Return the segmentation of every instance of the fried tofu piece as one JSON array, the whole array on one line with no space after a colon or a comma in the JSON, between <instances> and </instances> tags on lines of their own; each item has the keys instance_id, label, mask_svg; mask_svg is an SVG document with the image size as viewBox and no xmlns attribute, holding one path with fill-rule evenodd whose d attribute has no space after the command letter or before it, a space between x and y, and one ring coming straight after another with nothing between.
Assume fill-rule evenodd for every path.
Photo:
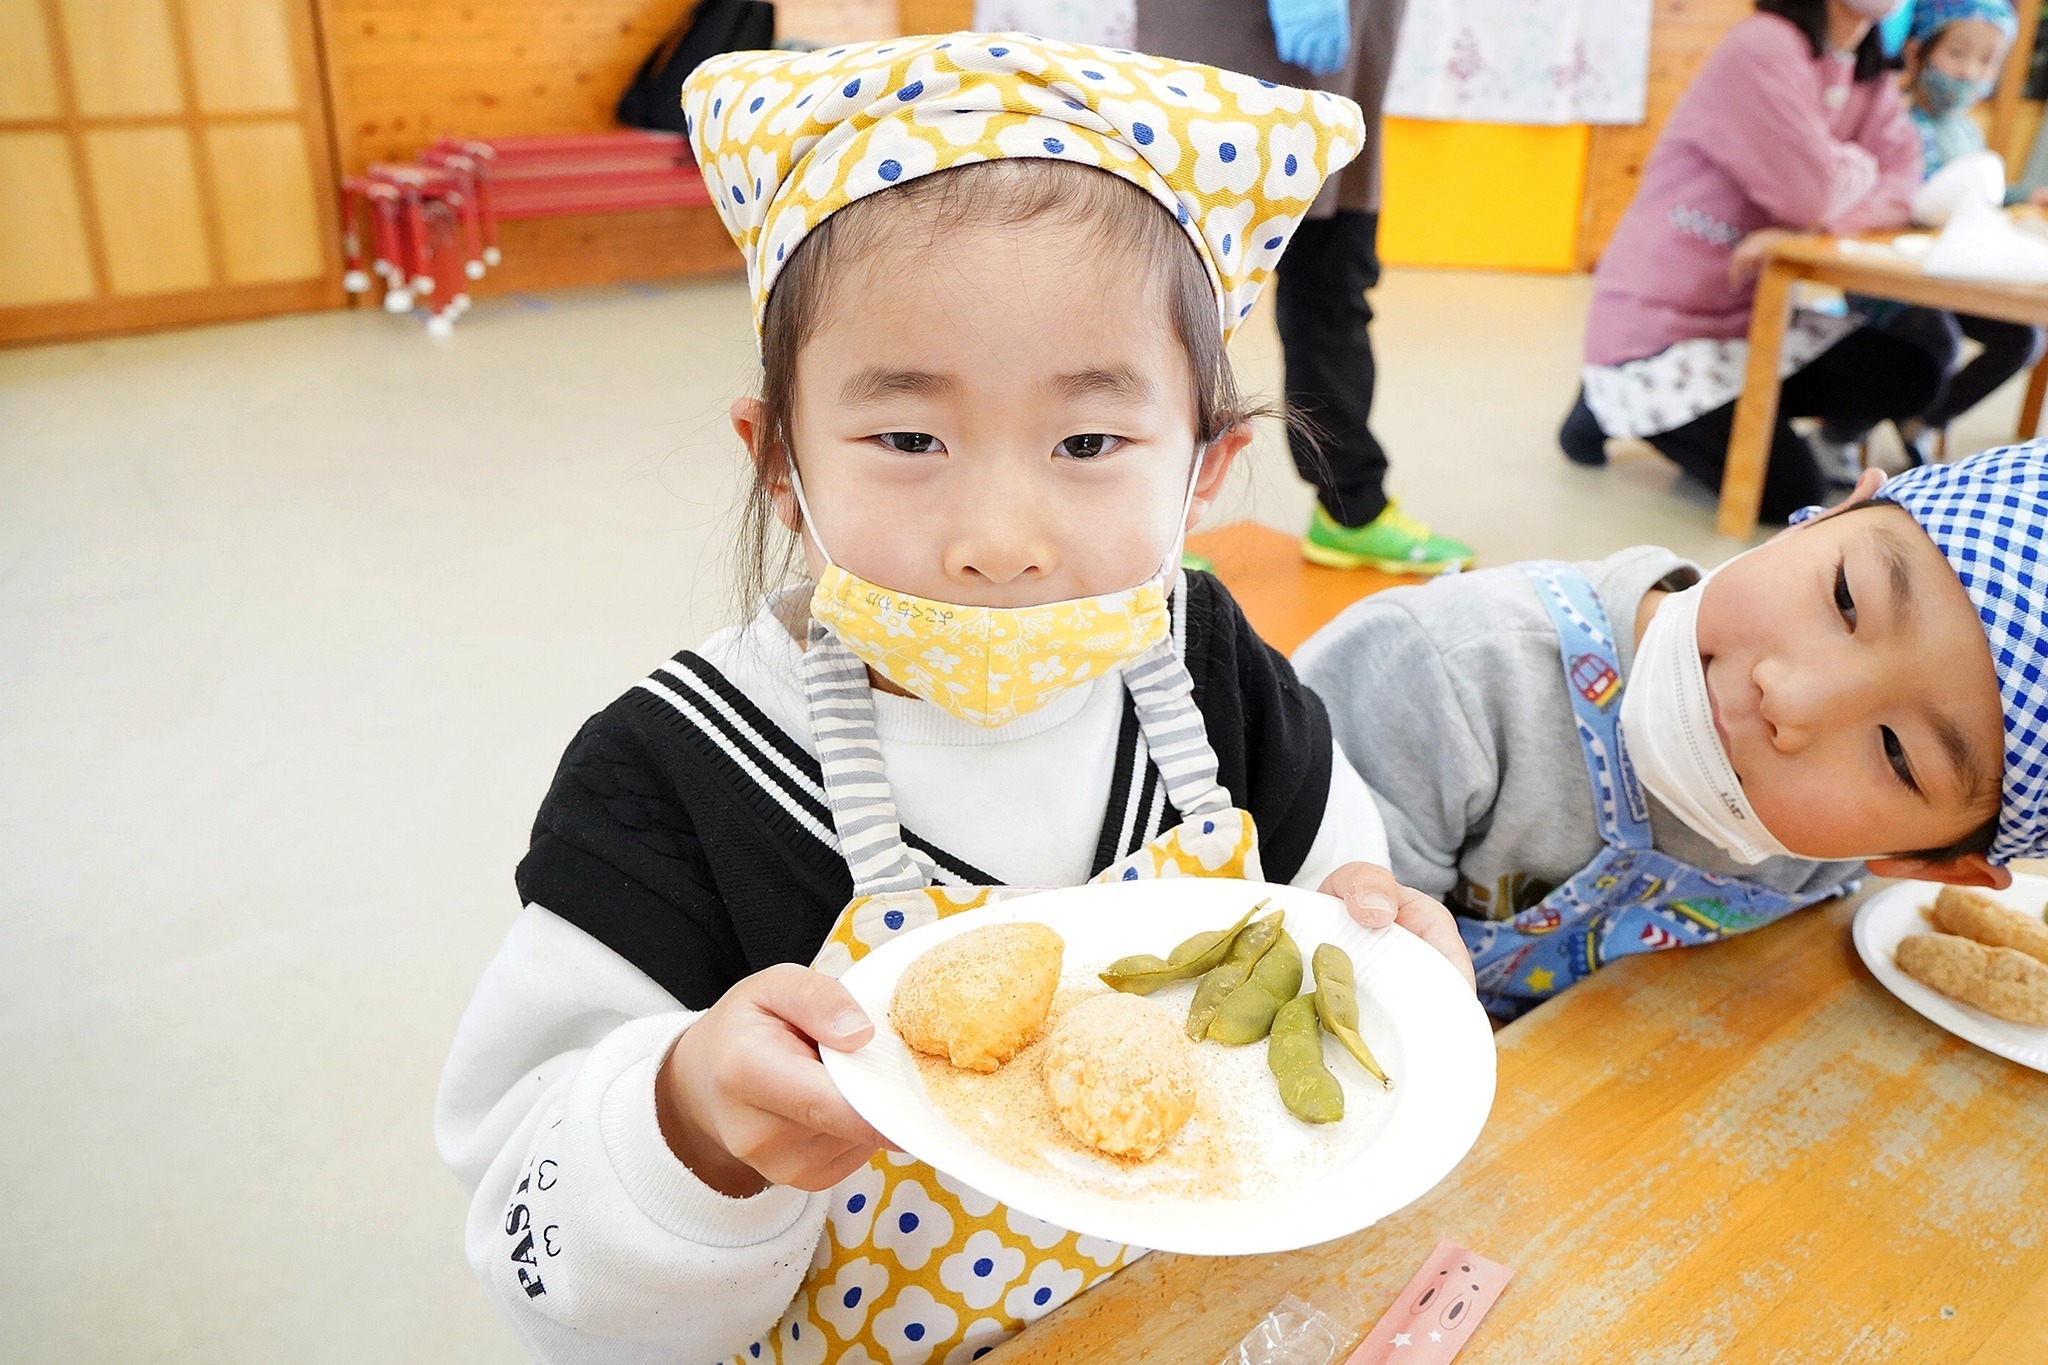
<instances>
[{"instance_id":1,"label":"fried tofu piece","mask_svg":"<svg viewBox=\"0 0 2048 1365\"><path fill-rule=\"evenodd\" d=\"M909 1047L969 1071L993 1072L1041 1036L1062 969L1064 942L1056 932L1044 925L1020 922L983 926L944 941L913 961L898 979L890 1007L891 1024Z\"/></svg>"},{"instance_id":2,"label":"fried tofu piece","mask_svg":"<svg viewBox=\"0 0 2048 1365\"><path fill-rule=\"evenodd\" d=\"M1055 1115L1069 1134L1086 1146L1116 1156L1145 1160L1157 1154L1183 1127L1195 1110L1200 1086L1190 1040L1161 1004L1130 994L1114 993L1088 998L1065 1010L1054 1026L1043 1056L1044 1084Z\"/></svg>"},{"instance_id":3,"label":"fried tofu piece","mask_svg":"<svg viewBox=\"0 0 2048 1365\"><path fill-rule=\"evenodd\" d=\"M2007 1021L2036 1026L2048 1026L2048 965L2011 948L1987 946L1967 938L1944 933L1909 936L1899 943L1893 960L1908 975L1943 994Z\"/></svg>"},{"instance_id":4,"label":"fried tofu piece","mask_svg":"<svg viewBox=\"0 0 2048 1365\"><path fill-rule=\"evenodd\" d=\"M2013 949L2048 964L2048 923L2005 906L1987 896L1958 887L1950 886L1943 888L1926 914L1929 921L1937 931L1970 939L1987 946Z\"/></svg>"}]
</instances>

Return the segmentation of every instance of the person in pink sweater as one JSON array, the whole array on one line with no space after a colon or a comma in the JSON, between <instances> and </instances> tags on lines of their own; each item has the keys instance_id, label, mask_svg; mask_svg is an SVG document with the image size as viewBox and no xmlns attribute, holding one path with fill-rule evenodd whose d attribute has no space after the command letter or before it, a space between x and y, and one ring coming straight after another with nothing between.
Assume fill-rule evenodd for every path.
<instances>
[{"instance_id":1,"label":"person in pink sweater","mask_svg":"<svg viewBox=\"0 0 2048 1365\"><path fill-rule=\"evenodd\" d=\"M1604 464L1606 437L1633 436L1647 441L1709 487L1718 490L1747 359L1747 335L1757 272L1770 242L1789 233L1820 231L1845 234L1908 225L1908 205L1920 179L1921 146L1899 91L1886 71L1875 25L1898 0L1759 0L1758 12L1729 31L1679 102L1646 164L1640 187L1598 265L1586 336L1582 391L1559 436L1566 454L1579 464ZM1809 445L1790 425L1795 416L1873 423L1908 416L1931 402L1941 377L1926 351L1850 318L1797 310L1779 358L1784 383L1761 511L1766 520L1783 521L1793 510L1825 500L1828 485Z\"/></svg>"}]
</instances>

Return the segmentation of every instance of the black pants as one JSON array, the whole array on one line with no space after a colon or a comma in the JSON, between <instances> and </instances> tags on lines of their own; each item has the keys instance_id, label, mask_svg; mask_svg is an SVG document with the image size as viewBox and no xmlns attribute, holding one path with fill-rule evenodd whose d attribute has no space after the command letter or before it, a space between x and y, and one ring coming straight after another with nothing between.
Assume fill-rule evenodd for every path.
<instances>
[{"instance_id":1,"label":"black pants","mask_svg":"<svg viewBox=\"0 0 2048 1365\"><path fill-rule=\"evenodd\" d=\"M1919 307L1907 307L1873 326L1917 345L1937 362L1941 375L1934 398L1916 416L1929 428L1945 427L1994 392L2002 384L2041 359L2044 341L2043 328ZM1869 427L1830 421L1827 433L1836 440L1860 439ZM1978 342L1982 349L1968 364L1957 369L1965 338Z\"/></svg>"},{"instance_id":2,"label":"black pants","mask_svg":"<svg viewBox=\"0 0 2048 1365\"><path fill-rule=\"evenodd\" d=\"M1944 427L1988 396L2002 384L2037 361L2042 353L2044 329L2021 324L1912 306L1881 325L1885 331L1921 345L1940 364L1944 380L1931 404L1918 415L1928 427ZM1969 363L1956 370L1965 338L1979 342L1983 350Z\"/></svg>"},{"instance_id":3,"label":"black pants","mask_svg":"<svg viewBox=\"0 0 2048 1365\"><path fill-rule=\"evenodd\" d=\"M1376 377L1368 329L1373 314L1365 295L1381 277L1376 248L1378 213L1340 211L1328 218L1303 221L1277 267L1275 297L1288 406L1314 423L1321 440L1313 441L1290 429L1289 444L1298 473L1315 487L1324 509L1345 526L1361 526L1377 518L1386 505L1386 455L1368 427Z\"/></svg>"},{"instance_id":4,"label":"black pants","mask_svg":"<svg viewBox=\"0 0 2048 1365\"><path fill-rule=\"evenodd\" d=\"M1811 417L1868 428L1880 421L1904 419L1923 411L1935 397L1942 377L1935 360L1921 346L1873 326L1854 331L1783 382L1760 510L1762 520L1782 523L1797 509L1825 501L1828 489L1807 443L1791 426L1792 418ZM1720 489L1736 406L1732 401L1672 430L1647 437L1647 441L1712 490Z\"/></svg>"}]
</instances>

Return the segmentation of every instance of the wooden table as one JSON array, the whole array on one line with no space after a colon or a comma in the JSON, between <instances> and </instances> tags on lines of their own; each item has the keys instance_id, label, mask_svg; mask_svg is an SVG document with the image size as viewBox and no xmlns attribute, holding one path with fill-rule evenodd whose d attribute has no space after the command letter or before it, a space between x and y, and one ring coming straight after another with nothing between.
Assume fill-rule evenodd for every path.
<instances>
[{"instance_id":1,"label":"wooden table","mask_svg":"<svg viewBox=\"0 0 2048 1365\"><path fill-rule=\"evenodd\" d=\"M1442 1185L1402 1214L1344 1240L1284 1255L1218 1259L1154 1254L1052 1314L985 1358L987 1365L1158 1362L1211 1365L1288 1293L1304 1298L1342 1324L1354 1346L1441 1238L1517 1268L1515 1278L1459 1358L1460 1365L1633 1365L1643 1362L1942 1362L2018 1365L2048 1361L2048 1077L1971 1047L1916 1016L1872 980L1848 941L1852 904L1836 902L1720 945L1623 959L1499 1032L1499 1098L1477 1146Z\"/></svg>"},{"instance_id":2,"label":"wooden table","mask_svg":"<svg viewBox=\"0 0 2048 1365\"><path fill-rule=\"evenodd\" d=\"M1896 254L1872 250L1884 237L1849 242L1825 235L1803 235L1784 240L1772 248L1755 290L1745 385L1737 405L1721 488L1717 528L1721 534L1745 539L1756 527L1781 384L1777 368L1796 281L1808 280L1856 293L1956 312L2038 325L2048 325L2048 287L1933 277ZM2016 440L2035 435L2048 376L2048 365L2042 365L2031 380Z\"/></svg>"}]
</instances>

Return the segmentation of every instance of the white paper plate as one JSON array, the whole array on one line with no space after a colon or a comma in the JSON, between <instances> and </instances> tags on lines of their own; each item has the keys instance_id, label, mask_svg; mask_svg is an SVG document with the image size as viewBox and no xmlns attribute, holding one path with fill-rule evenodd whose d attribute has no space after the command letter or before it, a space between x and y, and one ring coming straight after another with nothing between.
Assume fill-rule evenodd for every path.
<instances>
[{"instance_id":1,"label":"white paper plate","mask_svg":"<svg viewBox=\"0 0 2048 1365\"><path fill-rule=\"evenodd\" d=\"M2029 1026L2002 1020L1948 997L1906 975L1894 964L1893 955L1899 941L1912 934L1933 931L1920 912L1942 889L1936 884L1909 880L1874 893L1857 911L1851 934L1858 952L1877 979L1905 1004L1940 1027L1988 1051L2034 1069L2048 1073L2048 1028ZM2048 897L2048 877L2017 873L2009 890L1985 893L2011 908L2038 918Z\"/></svg>"},{"instance_id":2,"label":"white paper plate","mask_svg":"<svg viewBox=\"0 0 2048 1365\"><path fill-rule=\"evenodd\" d=\"M829 1074L852 1106L906 1152L1010 1207L1080 1233L1143 1247L1197 1254L1235 1255L1274 1252L1320 1243L1369 1225L1417 1199L1451 1171L1475 1142L1489 1111L1496 1086L1492 1028L1469 987L1442 956L1402 928L1364 931L1335 899L1283 885L1177 877L1052 891L957 915L911 931L877 949L844 974L842 981L877 1025L874 1040L855 1053L822 1052ZM926 1095L915 1059L887 1023L895 983L908 963L944 939L981 925L1020 920L1046 923L1063 937L1068 978L1133 953L1163 953L1193 932L1226 926L1267 896L1307 958L1324 941L1343 947L1355 964L1362 1036L1396 1083L1387 1093L1328 1038L1325 1059L1346 1090L1347 1118L1322 1130L1334 1148L1300 1179L1280 1178L1254 1197L1207 1200L1122 1197L1012 1165L969 1139L936 1109ZM1245 1103L1267 1103L1290 1124L1269 1085L1244 1087ZM1153 996L1170 1006L1184 1003L1189 988Z\"/></svg>"}]
</instances>

